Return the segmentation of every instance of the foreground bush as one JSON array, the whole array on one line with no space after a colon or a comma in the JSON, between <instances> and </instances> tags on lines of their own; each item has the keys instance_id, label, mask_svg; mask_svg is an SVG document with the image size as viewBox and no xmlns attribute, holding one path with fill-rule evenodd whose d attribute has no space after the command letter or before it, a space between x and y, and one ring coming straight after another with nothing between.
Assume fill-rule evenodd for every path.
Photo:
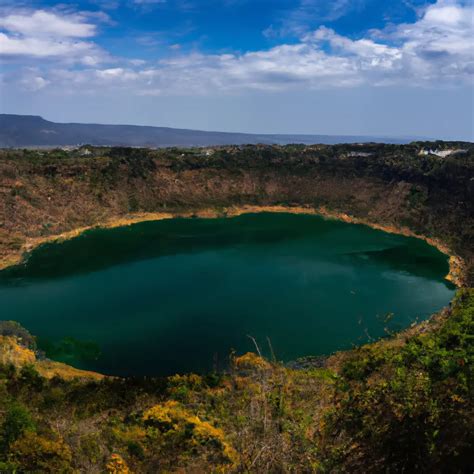
<instances>
[{"instance_id":1,"label":"foreground bush","mask_svg":"<svg viewBox=\"0 0 474 474\"><path fill-rule=\"evenodd\" d=\"M344 364L337 384L333 408L327 413L320 443L329 471L341 465L367 472L378 472L385 470L392 472L407 472L413 470L424 472L461 472L473 463L472 449L474 445L474 416L472 375L474 359L474 289L460 291L453 303L453 308L443 325L437 330L412 337L399 348L377 344L355 350Z\"/></svg>"},{"instance_id":2,"label":"foreground bush","mask_svg":"<svg viewBox=\"0 0 474 474\"><path fill-rule=\"evenodd\" d=\"M398 472L455 473L473 472L472 451L474 436L473 383L474 339L474 290L465 289L458 292L451 309L399 336L328 357L323 367L294 370L252 354L234 357L230 373L202 376L189 374L160 379L149 378L69 380L41 377L31 365L19 370L9 365L0 367L0 472L108 472L112 473L207 472L342 472L359 473Z\"/></svg>"}]
</instances>

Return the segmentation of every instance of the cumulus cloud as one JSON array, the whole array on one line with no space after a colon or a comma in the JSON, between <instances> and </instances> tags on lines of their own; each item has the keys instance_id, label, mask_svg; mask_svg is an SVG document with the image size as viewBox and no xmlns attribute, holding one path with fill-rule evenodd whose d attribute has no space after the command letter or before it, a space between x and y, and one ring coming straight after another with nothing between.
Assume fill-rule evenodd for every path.
<instances>
[{"instance_id":1,"label":"cumulus cloud","mask_svg":"<svg viewBox=\"0 0 474 474\"><path fill-rule=\"evenodd\" d=\"M461 80L472 76L474 69L474 8L471 2L467 4L460 4L447 0L440 0L435 4L429 7L421 19L413 24L402 24L387 33L382 32L379 36L383 39L393 40L401 44L400 48L406 61L409 65L412 75L419 74L425 77L457 77Z\"/></svg>"},{"instance_id":2,"label":"cumulus cloud","mask_svg":"<svg viewBox=\"0 0 474 474\"><path fill-rule=\"evenodd\" d=\"M195 95L213 93L232 93L247 89L271 91L278 91L293 88L331 86L337 83L340 87L359 84L361 80L354 65L345 58L332 57L306 44L301 43L296 45L282 45L267 51L252 52L241 55L228 54L218 55L208 55L197 53L161 60L152 67L139 68L128 66L95 69L91 68L71 71L60 69L49 72L49 79L64 89L73 83L83 88L101 90L125 89L139 95L191 94Z\"/></svg>"},{"instance_id":3,"label":"cumulus cloud","mask_svg":"<svg viewBox=\"0 0 474 474\"><path fill-rule=\"evenodd\" d=\"M42 10L33 11L21 10L3 16L0 20L0 41L0 56L9 57L27 56L34 58L62 58L70 62L77 61L87 65L97 64L105 53L94 43L90 41L84 41L83 38L89 38L96 35L96 26L87 19L93 17L101 21L108 19L102 14L91 14L50 12Z\"/></svg>"},{"instance_id":4,"label":"cumulus cloud","mask_svg":"<svg viewBox=\"0 0 474 474\"><path fill-rule=\"evenodd\" d=\"M26 37L16 42L4 34L0 38L0 50L10 50L12 54L21 54L22 49L49 55L61 56L66 50L82 61L83 67L71 69L58 67L37 75L46 81L44 87L54 83L62 90L77 84L77 90L110 91L121 88L130 93L147 95L229 93L250 89L272 91L343 87L365 84L380 86L391 84L433 85L454 84L471 81L474 70L473 61L473 7L467 3L450 0L440 0L421 11L418 20L410 24L401 24L370 32L359 38L348 38L325 26L304 34L296 44L281 44L270 49L236 54L181 54L179 49L174 50L173 57L157 61L119 60L110 67L100 67L99 62L94 60L94 44L68 37L57 43L49 38L37 37L32 44L25 45Z\"/></svg>"},{"instance_id":5,"label":"cumulus cloud","mask_svg":"<svg viewBox=\"0 0 474 474\"><path fill-rule=\"evenodd\" d=\"M311 34L304 37L303 41L317 45L327 41L335 54L352 60L356 59L359 71L382 71L389 72L397 69L404 53L399 48L376 42L371 39L365 38L354 40L348 38L337 34L334 30L325 27L321 27Z\"/></svg>"},{"instance_id":6,"label":"cumulus cloud","mask_svg":"<svg viewBox=\"0 0 474 474\"><path fill-rule=\"evenodd\" d=\"M31 37L43 36L64 37L90 37L95 35L97 27L93 24L87 23L83 15L77 14L62 15L42 10L37 10L32 13L28 12L8 15L0 19L0 27L8 31Z\"/></svg>"}]
</instances>

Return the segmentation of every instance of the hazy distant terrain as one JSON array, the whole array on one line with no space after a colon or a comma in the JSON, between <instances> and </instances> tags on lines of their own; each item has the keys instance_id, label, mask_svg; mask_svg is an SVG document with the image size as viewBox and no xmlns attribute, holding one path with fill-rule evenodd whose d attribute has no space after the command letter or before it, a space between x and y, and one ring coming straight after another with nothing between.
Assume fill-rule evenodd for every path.
<instances>
[{"instance_id":1,"label":"hazy distant terrain","mask_svg":"<svg viewBox=\"0 0 474 474\"><path fill-rule=\"evenodd\" d=\"M399 144L408 143L416 138L378 137L371 136L329 135L253 134L205 131L147 126L123 125L84 124L74 123L57 123L46 120L39 116L0 114L0 147L61 146L73 146L83 144L117 146L161 147L174 146L201 146L255 144L288 144L292 143L311 144L330 144L363 142L394 143Z\"/></svg>"}]
</instances>

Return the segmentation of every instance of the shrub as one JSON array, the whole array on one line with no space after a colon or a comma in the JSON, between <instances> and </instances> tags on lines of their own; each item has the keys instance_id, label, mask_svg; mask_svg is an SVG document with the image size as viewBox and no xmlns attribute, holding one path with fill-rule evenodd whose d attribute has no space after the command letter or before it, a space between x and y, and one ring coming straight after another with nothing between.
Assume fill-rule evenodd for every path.
<instances>
[{"instance_id":1,"label":"shrub","mask_svg":"<svg viewBox=\"0 0 474 474\"><path fill-rule=\"evenodd\" d=\"M30 413L24 406L18 403L14 403L8 407L5 417L1 427L1 438L4 451L25 432L30 432L35 431L36 426Z\"/></svg>"},{"instance_id":2,"label":"shrub","mask_svg":"<svg viewBox=\"0 0 474 474\"><path fill-rule=\"evenodd\" d=\"M36 350L36 342L34 337L24 328L16 321L0 321L0 336L11 336L16 338L22 346L26 347L32 350Z\"/></svg>"},{"instance_id":3,"label":"shrub","mask_svg":"<svg viewBox=\"0 0 474 474\"><path fill-rule=\"evenodd\" d=\"M112 454L109 459L106 465L106 472L110 474L129 474L130 471L126 463L122 457L118 454Z\"/></svg>"},{"instance_id":4,"label":"shrub","mask_svg":"<svg viewBox=\"0 0 474 474\"><path fill-rule=\"evenodd\" d=\"M187 411L179 402L172 400L152 407L143 414L143 420L146 426L150 428L150 433L153 437L153 430L158 430L159 435L163 435L165 443L168 442L174 445L180 445L184 449L199 450L199 448L207 448L218 453L223 463L234 463L236 460L236 453L229 443L225 439L223 431Z\"/></svg>"},{"instance_id":5,"label":"shrub","mask_svg":"<svg viewBox=\"0 0 474 474\"><path fill-rule=\"evenodd\" d=\"M33 364L26 364L21 368L20 373L20 378L24 383L28 385L36 391L40 392L44 385L44 378L40 375L36 369Z\"/></svg>"},{"instance_id":6,"label":"shrub","mask_svg":"<svg viewBox=\"0 0 474 474\"><path fill-rule=\"evenodd\" d=\"M16 441L11 446L11 452L9 460L17 464L21 472L56 472L61 473L72 472L71 464L72 456L70 449L62 440L56 441L50 440L40 436L33 432L25 432L23 436Z\"/></svg>"},{"instance_id":7,"label":"shrub","mask_svg":"<svg viewBox=\"0 0 474 474\"><path fill-rule=\"evenodd\" d=\"M267 371L271 369L271 364L261 357L254 353L250 352L238 357L233 358L233 365L235 369L239 372L247 374L262 371Z\"/></svg>"}]
</instances>

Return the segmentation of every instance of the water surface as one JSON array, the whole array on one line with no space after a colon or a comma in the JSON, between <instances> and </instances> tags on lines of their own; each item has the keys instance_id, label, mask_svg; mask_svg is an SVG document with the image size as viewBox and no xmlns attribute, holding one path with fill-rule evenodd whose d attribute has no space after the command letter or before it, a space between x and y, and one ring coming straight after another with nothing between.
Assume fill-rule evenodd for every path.
<instances>
[{"instance_id":1,"label":"water surface","mask_svg":"<svg viewBox=\"0 0 474 474\"><path fill-rule=\"evenodd\" d=\"M282 214L250 214L228 219L178 219L143 223L116 229L92 230L70 241L44 245L33 252L26 264L0 272L0 319L17 320L35 335L49 356L80 367L118 375L161 375L190 371L204 371L225 368L231 349L241 352L254 349L248 335L255 337L264 352L268 352L267 337L271 340L277 358L286 361L302 356L325 354L352 346L408 326L414 321L424 319L447 304L453 295L453 287L443 279L448 271L447 257L421 240L389 234L363 226L325 220L317 216Z\"/></svg>"}]
</instances>

